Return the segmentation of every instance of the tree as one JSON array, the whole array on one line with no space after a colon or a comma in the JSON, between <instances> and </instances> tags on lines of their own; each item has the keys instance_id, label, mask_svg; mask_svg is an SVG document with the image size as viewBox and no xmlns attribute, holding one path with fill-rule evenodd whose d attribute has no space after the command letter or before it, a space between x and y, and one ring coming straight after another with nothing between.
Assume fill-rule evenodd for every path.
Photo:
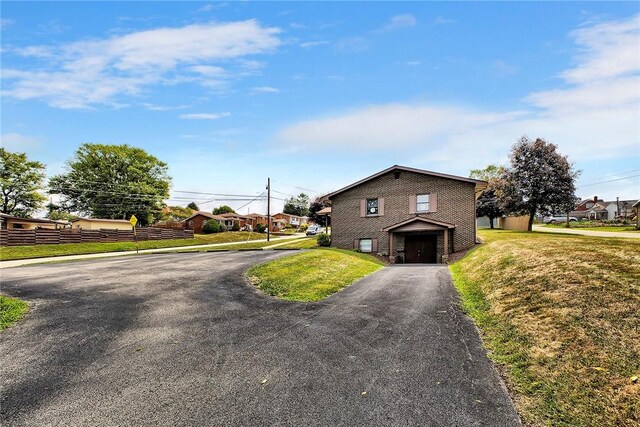
<instances>
[{"instance_id":1,"label":"tree","mask_svg":"<svg viewBox=\"0 0 640 427\"><path fill-rule=\"evenodd\" d=\"M292 197L286 200L283 210L283 213L292 215L301 216L309 216L309 196L304 193L300 193L297 197Z\"/></svg>"},{"instance_id":2,"label":"tree","mask_svg":"<svg viewBox=\"0 0 640 427\"><path fill-rule=\"evenodd\" d=\"M199 211L199 208L195 202L192 202L187 205L187 208L191 209L195 211Z\"/></svg>"},{"instance_id":3,"label":"tree","mask_svg":"<svg viewBox=\"0 0 640 427\"><path fill-rule=\"evenodd\" d=\"M579 176L579 171L574 171L566 156L561 155L557 150L556 145L539 138L534 141L524 135L512 148L510 155L510 167L503 172L501 179L497 181L496 192L501 206L509 213L525 215L529 215L528 231L531 231L534 217L537 212L543 215L559 212L568 212L574 207L575 199L575 179Z\"/></svg>"},{"instance_id":4,"label":"tree","mask_svg":"<svg viewBox=\"0 0 640 427\"><path fill-rule=\"evenodd\" d=\"M324 224L330 216L318 216L317 213L318 212L326 207L332 206L330 200L321 198L322 197L318 197L310 204L309 211L309 218L313 223L320 224Z\"/></svg>"},{"instance_id":5,"label":"tree","mask_svg":"<svg viewBox=\"0 0 640 427\"><path fill-rule=\"evenodd\" d=\"M213 209L212 213L215 215L218 215L226 213L236 213L231 207L226 205L223 205Z\"/></svg>"},{"instance_id":6,"label":"tree","mask_svg":"<svg viewBox=\"0 0 640 427\"><path fill-rule=\"evenodd\" d=\"M6 214L22 217L27 217L42 207L46 197L37 191L42 188L45 176L45 165L36 161L30 161L25 153L11 153L4 148L0 148L0 191L2 195L0 210Z\"/></svg>"},{"instance_id":7,"label":"tree","mask_svg":"<svg viewBox=\"0 0 640 427\"><path fill-rule=\"evenodd\" d=\"M481 217L485 216L489 218L490 222L490 228L494 229L494 219L500 217L505 213L499 203L496 194L496 186L501 176L504 172L504 168L496 165L490 165L483 169L477 169L471 170L470 177L476 179L484 180L488 182L488 186L480 195L476 201L476 217Z\"/></svg>"},{"instance_id":8,"label":"tree","mask_svg":"<svg viewBox=\"0 0 640 427\"><path fill-rule=\"evenodd\" d=\"M62 210L60 206L53 203L49 203L46 205L47 211L46 218L53 220L58 220L69 221L77 217L69 212Z\"/></svg>"},{"instance_id":9,"label":"tree","mask_svg":"<svg viewBox=\"0 0 640 427\"><path fill-rule=\"evenodd\" d=\"M161 220L166 221L180 221L185 219L191 216L194 212L191 208L187 207L175 206L167 206L163 208L162 213Z\"/></svg>"},{"instance_id":10,"label":"tree","mask_svg":"<svg viewBox=\"0 0 640 427\"><path fill-rule=\"evenodd\" d=\"M50 193L62 195L62 209L69 212L76 212L97 218L118 219L127 219L134 213L142 226L155 222L161 215L162 201L169 197L169 187L171 182L166 164L142 149L124 145L108 145L87 143L80 146L72 159L67 162L67 172L50 178Z\"/></svg>"}]
</instances>

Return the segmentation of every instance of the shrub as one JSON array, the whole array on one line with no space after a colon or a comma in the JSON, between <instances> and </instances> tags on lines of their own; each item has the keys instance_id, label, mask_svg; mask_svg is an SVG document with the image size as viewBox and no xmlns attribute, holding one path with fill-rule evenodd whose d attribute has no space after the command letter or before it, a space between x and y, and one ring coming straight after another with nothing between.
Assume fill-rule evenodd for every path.
<instances>
[{"instance_id":1,"label":"shrub","mask_svg":"<svg viewBox=\"0 0 640 427\"><path fill-rule=\"evenodd\" d=\"M264 233L266 230L266 226L264 224L258 223L255 228L255 230L259 233Z\"/></svg>"},{"instance_id":2,"label":"shrub","mask_svg":"<svg viewBox=\"0 0 640 427\"><path fill-rule=\"evenodd\" d=\"M329 247L331 244L331 239L329 235L325 233L322 233L318 235L317 240L319 246L324 247Z\"/></svg>"},{"instance_id":3,"label":"shrub","mask_svg":"<svg viewBox=\"0 0 640 427\"><path fill-rule=\"evenodd\" d=\"M205 222L202 229L203 233L206 234L216 233L222 231L223 228L217 220L212 219Z\"/></svg>"},{"instance_id":4,"label":"shrub","mask_svg":"<svg viewBox=\"0 0 640 427\"><path fill-rule=\"evenodd\" d=\"M239 222L234 221L231 229L233 231L240 231L240 226Z\"/></svg>"},{"instance_id":5,"label":"shrub","mask_svg":"<svg viewBox=\"0 0 640 427\"><path fill-rule=\"evenodd\" d=\"M299 230L302 232L306 232L309 226L308 224L302 224L301 226L300 224Z\"/></svg>"}]
</instances>

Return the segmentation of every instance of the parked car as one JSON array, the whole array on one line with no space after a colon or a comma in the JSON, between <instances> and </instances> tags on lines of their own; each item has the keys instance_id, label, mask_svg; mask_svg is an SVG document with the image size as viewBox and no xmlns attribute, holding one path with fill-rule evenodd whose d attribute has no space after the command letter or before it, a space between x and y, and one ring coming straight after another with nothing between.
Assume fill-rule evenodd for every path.
<instances>
[{"instance_id":1,"label":"parked car","mask_svg":"<svg viewBox=\"0 0 640 427\"><path fill-rule=\"evenodd\" d=\"M547 224L551 223L562 222L566 222L567 218L566 216L559 215L555 215L553 216L548 216L543 218L543 223ZM572 222L577 221L579 220L575 217L569 217L569 221Z\"/></svg>"},{"instance_id":2,"label":"parked car","mask_svg":"<svg viewBox=\"0 0 640 427\"><path fill-rule=\"evenodd\" d=\"M321 226L317 225L310 225L306 232L307 237L308 236L315 235L325 232L325 228Z\"/></svg>"}]
</instances>

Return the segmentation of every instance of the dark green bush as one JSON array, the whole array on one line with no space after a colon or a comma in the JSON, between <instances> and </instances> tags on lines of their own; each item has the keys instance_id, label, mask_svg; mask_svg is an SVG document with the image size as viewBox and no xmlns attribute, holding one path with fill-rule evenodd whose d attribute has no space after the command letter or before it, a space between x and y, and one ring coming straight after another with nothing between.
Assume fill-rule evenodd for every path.
<instances>
[{"instance_id":1,"label":"dark green bush","mask_svg":"<svg viewBox=\"0 0 640 427\"><path fill-rule=\"evenodd\" d=\"M261 233L265 232L266 230L266 226L264 224L258 223L255 228L255 231Z\"/></svg>"},{"instance_id":2,"label":"dark green bush","mask_svg":"<svg viewBox=\"0 0 640 427\"><path fill-rule=\"evenodd\" d=\"M234 231L240 231L240 225L238 221L234 221L231 230Z\"/></svg>"},{"instance_id":3,"label":"dark green bush","mask_svg":"<svg viewBox=\"0 0 640 427\"><path fill-rule=\"evenodd\" d=\"M219 233L217 232L223 231L222 228L223 228L217 220L212 219L207 221L206 221L203 226L202 230L204 234Z\"/></svg>"},{"instance_id":4,"label":"dark green bush","mask_svg":"<svg viewBox=\"0 0 640 427\"><path fill-rule=\"evenodd\" d=\"M329 235L325 233L320 233L317 237L318 246L325 247L329 247L331 244L331 240Z\"/></svg>"}]
</instances>

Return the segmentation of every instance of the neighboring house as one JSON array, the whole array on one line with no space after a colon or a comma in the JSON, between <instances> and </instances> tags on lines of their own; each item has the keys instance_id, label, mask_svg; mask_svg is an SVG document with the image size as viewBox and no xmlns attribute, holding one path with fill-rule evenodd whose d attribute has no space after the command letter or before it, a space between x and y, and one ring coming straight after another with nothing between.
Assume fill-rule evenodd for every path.
<instances>
[{"instance_id":1,"label":"neighboring house","mask_svg":"<svg viewBox=\"0 0 640 427\"><path fill-rule=\"evenodd\" d=\"M259 214L255 213L251 213L246 216L246 223L252 227L252 229L255 229L258 224L262 224L262 225L266 226L268 222L268 218L267 215Z\"/></svg>"},{"instance_id":2,"label":"neighboring house","mask_svg":"<svg viewBox=\"0 0 640 427\"><path fill-rule=\"evenodd\" d=\"M76 218L71 221L73 229L92 230L108 229L113 230L132 230L132 224L127 220L105 219L83 218Z\"/></svg>"},{"instance_id":3,"label":"neighboring house","mask_svg":"<svg viewBox=\"0 0 640 427\"><path fill-rule=\"evenodd\" d=\"M598 220L612 220L620 217L627 218L633 218L633 209L632 207L636 200L605 201L595 196L593 199L587 199L582 201L576 206L575 210L570 212L569 215L579 219Z\"/></svg>"},{"instance_id":4,"label":"neighboring house","mask_svg":"<svg viewBox=\"0 0 640 427\"><path fill-rule=\"evenodd\" d=\"M71 226L70 222L45 219L25 218L18 217L2 213L0 213L0 228L10 230L22 230L45 229L54 229L67 228Z\"/></svg>"},{"instance_id":5,"label":"neighboring house","mask_svg":"<svg viewBox=\"0 0 640 427\"><path fill-rule=\"evenodd\" d=\"M476 243L476 198L488 184L483 181L396 165L329 194L329 198L332 202L332 246L388 256L391 262L423 263L438 263L447 261L449 253L469 248Z\"/></svg>"},{"instance_id":6,"label":"neighboring house","mask_svg":"<svg viewBox=\"0 0 640 427\"><path fill-rule=\"evenodd\" d=\"M223 218L224 218L222 224L226 226L226 228L230 230L237 223L240 228L244 227L249 219L249 217L235 213L226 213L218 215Z\"/></svg>"},{"instance_id":7,"label":"neighboring house","mask_svg":"<svg viewBox=\"0 0 640 427\"><path fill-rule=\"evenodd\" d=\"M288 214L282 213L278 213L274 215L273 214L272 219L276 222L280 223L285 225L283 226L289 225L294 228L298 228L303 225L308 223L308 217L303 216L299 216Z\"/></svg>"},{"instance_id":8,"label":"neighboring house","mask_svg":"<svg viewBox=\"0 0 640 427\"><path fill-rule=\"evenodd\" d=\"M637 200L632 206L636 219L636 228L639 229L640 229L640 200Z\"/></svg>"},{"instance_id":9,"label":"neighboring house","mask_svg":"<svg viewBox=\"0 0 640 427\"><path fill-rule=\"evenodd\" d=\"M219 215L215 215L209 212L203 211L197 211L191 216L187 218L183 221L185 224L185 228L192 230L196 233L202 233L202 228L205 222L212 219L216 220L222 224L224 224L226 220L223 216Z\"/></svg>"}]
</instances>

